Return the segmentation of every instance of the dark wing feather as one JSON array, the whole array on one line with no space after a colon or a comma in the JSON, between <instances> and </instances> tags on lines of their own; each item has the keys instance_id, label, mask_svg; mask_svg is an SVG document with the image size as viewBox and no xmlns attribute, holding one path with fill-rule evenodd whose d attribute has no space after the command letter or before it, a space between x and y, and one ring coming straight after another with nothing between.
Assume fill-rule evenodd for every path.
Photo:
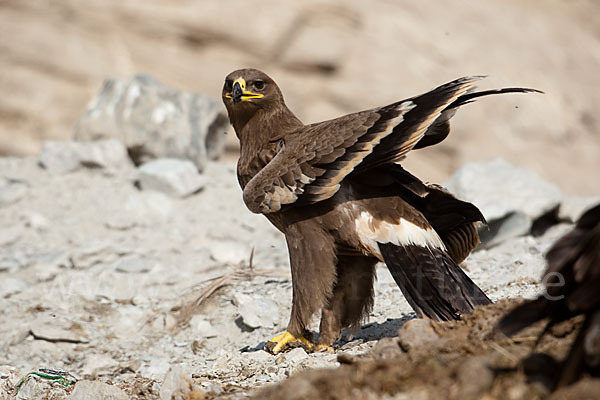
<instances>
[{"instance_id":1,"label":"dark wing feather","mask_svg":"<svg viewBox=\"0 0 600 400\"><path fill-rule=\"evenodd\" d=\"M529 92L544 93L538 90L526 88L504 88L502 89L495 89L468 93L459 97L459 98L447 107L445 111L441 114L427 130L422 138L414 147L414 149L418 149L434 145L441 142L449 135L450 129L449 121L454 115L460 106L473 102L477 98L489 95L512 93L531 93Z\"/></svg>"},{"instance_id":2,"label":"dark wing feather","mask_svg":"<svg viewBox=\"0 0 600 400\"><path fill-rule=\"evenodd\" d=\"M442 249L431 249L414 245L398 246L388 243L378 243L387 267L409 303L418 315L438 320L448 320L459 319L461 314L471 312L475 306L490 304L491 302L483 292Z\"/></svg>"},{"instance_id":3,"label":"dark wing feather","mask_svg":"<svg viewBox=\"0 0 600 400\"><path fill-rule=\"evenodd\" d=\"M360 170L399 160L420 141L429 127L449 105L468 92L474 82L482 77L467 77L451 82L421 96L391 104L387 106L344 116L336 119L302 127L284 138L285 144L277 155L257 174L249 182L244 189L244 200L248 208L254 213L269 213L279 211L282 206L293 204L311 204L330 198L338 191L341 181L360 166ZM295 183L290 184L292 176ZM284 182L283 176L289 177Z\"/></svg>"}]
</instances>

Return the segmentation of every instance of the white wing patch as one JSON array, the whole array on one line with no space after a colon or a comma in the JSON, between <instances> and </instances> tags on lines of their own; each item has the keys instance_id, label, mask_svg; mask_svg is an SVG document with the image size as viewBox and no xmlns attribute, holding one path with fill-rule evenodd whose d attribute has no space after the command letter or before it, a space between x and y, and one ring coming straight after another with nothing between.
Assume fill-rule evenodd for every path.
<instances>
[{"instance_id":1,"label":"white wing patch","mask_svg":"<svg viewBox=\"0 0 600 400\"><path fill-rule=\"evenodd\" d=\"M423 229L403 218L396 223L391 223L383 221L374 221L372 215L366 211L362 211L357 219L355 219L355 225L361 244L367 248L372 254L382 260L382 256L379 248L378 243L390 243L401 246L408 245L415 245L430 248L446 249L443 242L435 230L431 228Z\"/></svg>"}]
</instances>

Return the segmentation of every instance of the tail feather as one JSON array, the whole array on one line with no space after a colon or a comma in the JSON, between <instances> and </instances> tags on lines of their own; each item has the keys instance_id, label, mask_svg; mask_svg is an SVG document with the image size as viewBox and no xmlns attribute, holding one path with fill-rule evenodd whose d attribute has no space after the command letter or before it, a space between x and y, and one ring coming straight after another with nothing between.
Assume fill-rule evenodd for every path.
<instances>
[{"instance_id":1,"label":"tail feather","mask_svg":"<svg viewBox=\"0 0 600 400\"><path fill-rule=\"evenodd\" d=\"M385 262L393 277L411 306L420 317L425 316L437 320L448 320L459 319L461 314L470 312L478 305L491 304L490 300L483 292L461 269L444 250L440 249L423 247L415 245L399 246L388 243L379 243L379 247Z\"/></svg>"}]
</instances>

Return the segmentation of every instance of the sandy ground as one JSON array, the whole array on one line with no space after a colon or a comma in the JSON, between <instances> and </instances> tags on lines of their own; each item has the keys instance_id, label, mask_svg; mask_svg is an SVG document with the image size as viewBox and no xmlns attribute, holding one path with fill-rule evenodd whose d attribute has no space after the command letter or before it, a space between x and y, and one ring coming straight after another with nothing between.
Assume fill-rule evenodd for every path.
<instances>
[{"instance_id":1,"label":"sandy ground","mask_svg":"<svg viewBox=\"0 0 600 400\"><path fill-rule=\"evenodd\" d=\"M202 192L183 199L171 198L158 192L141 191L134 186L135 169L109 173L101 169L84 169L64 175L53 175L39 167L35 158L0 158L1 175L10 181L13 202L0 207L0 277L2 320L0 327L0 364L16 368L13 379L39 368L65 369L79 378L106 382L126 389L132 398L157 398L169 369L178 366L184 376L191 376L195 388L211 397L245 398L263 385L276 383L301 370L340 365L336 354L307 354L301 349L275 356L262 351L263 342L285 329L291 303L291 285L284 239L265 219L245 210L231 161L211 162L205 172L210 182ZM521 296L532 297L541 290L537 282L545 266L542 256L552 242L569 228L567 224L554 225L541 236L515 238L493 248L474 252L464 264L470 276L494 300ZM415 316L384 266L378 269L375 309L358 332L347 332L336 346L338 353L365 354L385 338L397 337L398 329ZM477 323L490 324L485 313ZM13 390L6 377L4 391ZM250 270L251 249L255 250Z\"/></svg>"}]
</instances>

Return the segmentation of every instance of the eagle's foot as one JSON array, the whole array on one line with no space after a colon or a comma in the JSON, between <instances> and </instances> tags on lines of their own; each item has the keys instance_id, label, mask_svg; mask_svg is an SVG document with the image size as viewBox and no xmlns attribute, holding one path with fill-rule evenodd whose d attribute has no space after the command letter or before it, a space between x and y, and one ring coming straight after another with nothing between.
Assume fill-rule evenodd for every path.
<instances>
[{"instance_id":1,"label":"eagle's foot","mask_svg":"<svg viewBox=\"0 0 600 400\"><path fill-rule=\"evenodd\" d=\"M335 353L335 352L332 346L323 344L320 344L316 346L314 351L316 352L331 353Z\"/></svg>"},{"instance_id":2,"label":"eagle's foot","mask_svg":"<svg viewBox=\"0 0 600 400\"><path fill-rule=\"evenodd\" d=\"M265 346L266 349L273 354L277 354L284 349L289 348L301 347L305 349L305 351L310 352L314 349L314 344L309 340L303 336L297 338L295 337L287 331L275 337L266 343Z\"/></svg>"}]
</instances>

